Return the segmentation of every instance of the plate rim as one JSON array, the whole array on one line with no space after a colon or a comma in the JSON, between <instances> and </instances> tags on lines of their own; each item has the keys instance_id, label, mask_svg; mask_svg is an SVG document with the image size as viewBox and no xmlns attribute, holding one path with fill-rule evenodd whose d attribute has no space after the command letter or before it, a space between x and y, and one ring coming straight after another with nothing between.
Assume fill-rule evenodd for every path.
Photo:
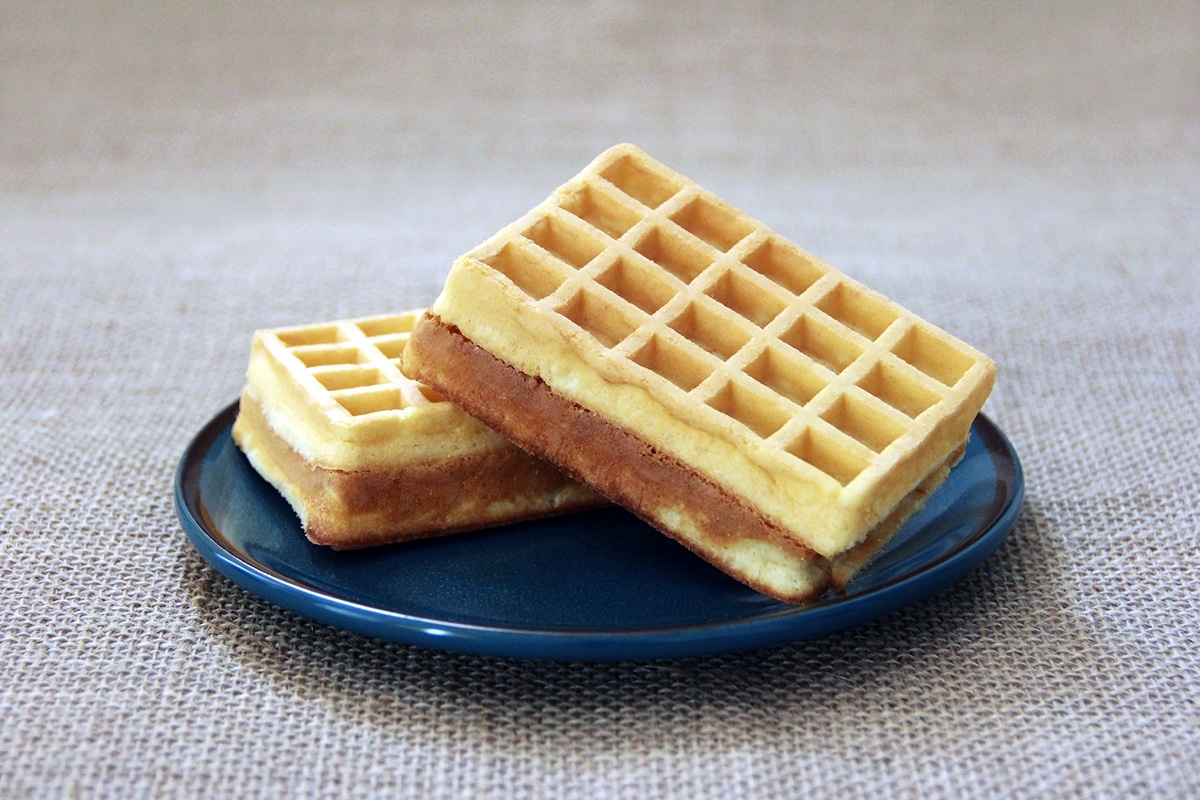
<instances>
[{"instance_id":1,"label":"plate rim","mask_svg":"<svg viewBox=\"0 0 1200 800\"><path fill-rule=\"evenodd\" d=\"M489 625L438 619L364 604L307 584L236 552L205 515L200 486L207 455L231 426L239 405L236 399L210 418L191 439L177 465L173 484L176 513L190 543L211 566L248 592L294 613L345 630L390 641L487 656L577 661L638 661L699 656L761 648L825 635L889 614L947 588L976 568L1012 530L1022 506L1025 480L1022 465L1010 440L990 418L981 412L972 423L972 432L989 441L986 450L998 473L1009 472L996 480L996 496L978 528L950 551L862 593L843 598L826 598L809 605L785 607L746 619L627 630L581 630Z\"/></svg>"}]
</instances>

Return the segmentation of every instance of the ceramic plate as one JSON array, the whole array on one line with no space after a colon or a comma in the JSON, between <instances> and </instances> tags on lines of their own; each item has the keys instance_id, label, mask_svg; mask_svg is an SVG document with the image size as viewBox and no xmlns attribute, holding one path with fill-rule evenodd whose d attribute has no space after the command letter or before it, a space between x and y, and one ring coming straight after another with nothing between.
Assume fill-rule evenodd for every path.
<instances>
[{"instance_id":1,"label":"ceramic plate","mask_svg":"<svg viewBox=\"0 0 1200 800\"><path fill-rule=\"evenodd\" d=\"M205 560L245 589L284 608L331 625L372 636L436 648L506 657L582 660L642 660L703 655L768 646L821 635L875 618L921 599L962 578L992 552L1015 523L1024 490L1018 457L1004 434L986 417L976 419L966 454L944 484L848 588L802 608L786 605L745 588L621 509L613 508L376 549L340 552L309 544L287 502L249 466L230 436L237 404L225 408L197 434L178 465L174 500L184 531Z\"/></svg>"}]
</instances>

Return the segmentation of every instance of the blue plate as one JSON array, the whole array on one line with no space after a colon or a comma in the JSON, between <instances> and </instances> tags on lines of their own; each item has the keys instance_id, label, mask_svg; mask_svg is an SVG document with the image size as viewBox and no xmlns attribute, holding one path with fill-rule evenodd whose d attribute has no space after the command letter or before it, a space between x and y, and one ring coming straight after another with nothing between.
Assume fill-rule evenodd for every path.
<instances>
[{"instance_id":1,"label":"blue plate","mask_svg":"<svg viewBox=\"0 0 1200 800\"><path fill-rule=\"evenodd\" d=\"M927 596L962 578L992 552L1014 525L1023 495L1023 475L1016 453L1002 432L986 417L977 418L965 456L948 479L847 590L800 608L779 603L734 581L621 509L613 508L389 547L340 552L308 543L289 504L252 469L230 436L236 403L223 410L198 433L178 465L174 501L185 532L200 554L222 573L252 593L299 614L351 631L412 644L493 656L597 661L655 659L702 655L767 646L829 633L883 615Z\"/></svg>"}]
</instances>

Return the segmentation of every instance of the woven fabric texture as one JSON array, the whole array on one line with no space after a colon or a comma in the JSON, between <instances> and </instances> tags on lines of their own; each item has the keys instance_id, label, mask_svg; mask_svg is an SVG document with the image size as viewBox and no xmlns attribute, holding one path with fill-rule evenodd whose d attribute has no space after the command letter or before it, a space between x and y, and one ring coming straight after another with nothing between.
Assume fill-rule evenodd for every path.
<instances>
[{"instance_id":1,"label":"woven fabric texture","mask_svg":"<svg viewBox=\"0 0 1200 800\"><path fill-rule=\"evenodd\" d=\"M1187 797L1200 796L1200 446L1200 13L1194 3L890 4L564 3L26 3L0 1L0 665L0 797L152 797ZM986 411L1014 441L1027 473L1026 503L1013 533L975 573L932 598L850 631L766 650L679 661L599 665L491 659L387 643L327 627L272 606L217 574L186 541L172 506L173 471L192 435L239 392L253 329L398 311L432 302L453 258L528 209L607 146L630 140L848 273L993 355L1001 374Z\"/></svg>"}]
</instances>

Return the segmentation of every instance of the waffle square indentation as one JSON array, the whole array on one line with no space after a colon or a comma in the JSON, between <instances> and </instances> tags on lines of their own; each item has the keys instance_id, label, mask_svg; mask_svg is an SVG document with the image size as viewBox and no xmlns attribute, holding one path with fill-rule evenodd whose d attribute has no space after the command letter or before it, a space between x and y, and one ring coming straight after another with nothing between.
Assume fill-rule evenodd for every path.
<instances>
[{"instance_id":1,"label":"waffle square indentation","mask_svg":"<svg viewBox=\"0 0 1200 800\"><path fill-rule=\"evenodd\" d=\"M674 319L669 323L670 327L687 339L723 360L727 360L750 340L751 334L728 319L724 318L704 302L697 301L690 304Z\"/></svg>"},{"instance_id":2,"label":"waffle square indentation","mask_svg":"<svg viewBox=\"0 0 1200 800\"><path fill-rule=\"evenodd\" d=\"M834 330L828 324L820 322L814 315L806 314L800 317L779 339L834 372L839 373L856 360L862 353L862 349L856 344Z\"/></svg>"},{"instance_id":3,"label":"waffle square indentation","mask_svg":"<svg viewBox=\"0 0 1200 800\"><path fill-rule=\"evenodd\" d=\"M396 360L401 358L409 340L408 334L398 334L378 337L370 340L372 344L376 347L385 358L392 360Z\"/></svg>"},{"instance_id":4,"label":"waffle square indentation","mask_svg":"<svg viewBox=\"0 0 1200 800\"><path fill-rule=\"evenodd\" d=\"M741 272L736 270L728 270L705 292L713 299L760 327L765 327L786 307L786 303L779 297L761 288Z\"/></svg>"},{"instance_id":5,"label":"waffle square indentation","mask_svg":"<svg viewBox=\"0 0 1200 800\"><path fill-rule=\"evenodd\" d=\"M589 333L606 347L612 347L631 333L636 327L636 322L629 320L623 312L598 292L586 287L575 293L558 311L565 317Z\"/></svg>"},{"instance_id":6,"label":"waffle square indentation","mask_svg":"<svg viewBox=\"0 0 1200 800\"><path fill-rule=\"evenodd\" d=\"M766 241L743 259L745 265L796 295L803 293L826 273L827 269L808 256L772 237Z\"/></svg>"},{"instance_id":7,"label":"waffle square indentation","mask_svg":"<svg viewBox=\"0 0 1200 800\"><path fill-rule=\"evenodd\" d=\"M767 438L785 425L791 416L786 405L780 402L777 398L747 382L731 381L715 393L707 402L709 406L741 423L763 438Z\"/></svg>"},{"instance_id":8,"label":"waffle square indentation","mask_svg":"<svg viewBox=\"0 0 1200 800\"><path fill-rule=\"evenodd\" d=\"M745 374L761 383L781 396L800 406L804 406L829 384L816 370L806 364L800 359L785 352L786 348L771 344L745 368Z\"/></svg>"},{"instance_id":9,"label":"waffle square indentation","mask_svg":"<svg viewBox=\"0 0 1200 800\"><path fill-rule=\"evenodd\" d=\"M634 246L637 252L664 268L685 283L689 283L711 263L710 257L698 248L684 242L682 237L668 235L660 229L653 229Z\"/></svg>"},{"instance_id":10,"label":"waffle square indentation","mask_svg":"<svg viewBox=\"0 0 1200 800\"><path fill-rule=\"evenodd\" d=\"M728 208L702 196L690 201L671 216L672 221L695 236L721 251L726 252L754 230L753 226L740 215Z\"/></svg>"},{"instance_id":11,"label":"waffle square indentation","mask_svg":"<svg viewBox=\"0 0 1200 800\"><path fill-rule=\"evenodd\" d=\"M844 282L836 286L817 302L816 306L829 316L868 339L875 340L898 318L898 314L892 305L878 296L860 287Z\"/></svg>"},{"instance_id":12,"label":"waffle square indentation","mask_svg":"<svg viewBox=\"0 0 1200 800\"><path fill-rule=\"evenodd\" d=\"M576 268L583 267L604 249L605 243L595 236L584 232L581 226L570 225L553 217L543 217L524 231L524 236L560 260Z\"/></svg>"},{"instance_id":13,"label":"waffle square indentation","mask_svg":"<svg viewBox=\"0 0 1200 800\"><path fill-rule=\"evenodd\" d=\"M597 282L648 314L653 314L670 300L675 292L666 279L660 273L633 259L620 256L603 272L597 276Z\"/></svg>"},{"instance_id":14,"label":"waffle square indentation","mask_svg":"<svg viewBox=\"0 0 1200 800\"><path fill-rule=\"evenodd\" d=\"M858 381L858 386L909 417L915 418L936 404L942 398L921 384L911 376L895 365L883 361L877 364Z\"/></svg>"},{"instance_id":15,"label":"waffle square indentation","mask_svg":"<svg viewBox=\"0 0 1200 800\"><path fill-rule=\"evenodd\" d=\"M920 325L914 325L899 341L893 351L899 357L917 369L946 386L952 387L961 379L975 362L974 358L959 350Z\"/></svg>"},{"instance_id":16,"label":"waffle square indentation","mask_svg":"<svg viewBox=\"0 0 1200 800\"><path fill-rule=\"evenodd\" d=\"M632 355L631 359L635 363L666 379L685 391L692 390L707 378L713 371L713 367L702 358L698 352L694 352L674 341L670 337L656 333Z\"/></svg>"},{"instance_id":17,"label":"waffle square indentation","mask_svg":"<svg viewBox=\"0 0 1200 800\"><path fill-rule=\"evenodd\" d=\"M839 398L821 415L824 420L836 428L877 453L882 451L905 432L906 427L888 416L865 398L853 393L849 393Z\"/></svg>"},{"instance_id":18,"label":"waffle square indentation","mask_svg":"<svg viewBox=\"0 0 1200 800\"><path fill-rule=\"evenodd\" d=\"M538 259L511 243L506 243L501 249L491 256L481 260L506 276L520 289L535 300L539 300L553 293L566 277L565 267L556 269L550 266L544 259Z\"/></svg>"},{"instance_id":19,"label":"waffle square indentation","mask_svg":"<svg viewBox=\"0 0 1200 800\"><path fill-rule=\"evenodd\" d=\"M400 388L393 386L385 386L367 391L335 392L333 395L337 402L352 416L361 416L377 412L397 410L406 407Z\"/></svg>"},{"instance_id":20,"label":"waffle square indentation","mask_svg":"<svg viewBox=\"0 0 1200 800\"><path fill-rule=\"evenodd\" d=\"M642 218L640 214L607 194L589 187L585 187L562 201L561 208L615 239L619 238Z\"/></svg>"},{"instance_id":21,"label":"waffle square indentation","mask_svg":"<svg viewBox=\"0 0 1200 800\"><path fill-rule=\"evenodd\" d=\"M623 192L651 209L657 208L679 191L682 185L677 179L654 169L627 155L616 160L601 172L602 176Z\"/></svg>"},{"instance_id":22,"label":"waffle square indentation","mask_svg":"<svg viewBox=\"0 0 1200 800\"><path fill-rule=\"evenodd\" d=\"M379 369L372 367L331 367L312 371L313 375L319 383L331 392L360 387L377 385L388 382L386 378Z\"/></svg>"},{"instance_id":23,"label":"waffle square indentation","mask_svg":"<svg viewBox=\"0 0 1200 800\"><path fill-rule=\"evenodd\" d=\"M292 347L290 351L302 364L309 368L338 365L347 365L363 363L364 359L362 352L358 347L349 344L339 345L318 344L314 345L300 345Z\"/></svg>"},{"instance_id":24,"label":"waffle square indentation","mask_svg":"<svg viewBox=\"0 0 1200 800\"><path fill-rule=\"evenodd\" d=\"M819 470L844 486L848 484L870 464L866 459L850 450L834 434L815 426L806 429L785 448L789 453Z\"/></svg>"}]
</instances>

